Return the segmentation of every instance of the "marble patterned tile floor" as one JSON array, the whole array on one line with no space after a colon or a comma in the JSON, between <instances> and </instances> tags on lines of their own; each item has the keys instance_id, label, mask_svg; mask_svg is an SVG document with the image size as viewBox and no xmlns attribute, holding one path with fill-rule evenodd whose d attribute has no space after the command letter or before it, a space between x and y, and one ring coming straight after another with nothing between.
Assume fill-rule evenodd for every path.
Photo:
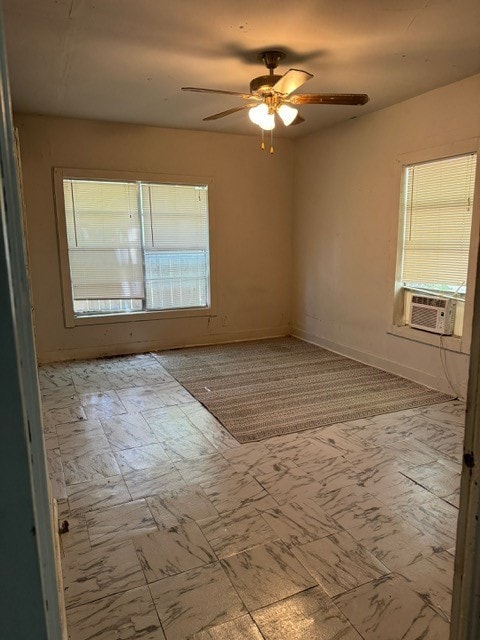
<instances>
[{"instance_id":1,"label":"marble patterned tile floor","mask_svg":"<svg viewBox=\"0 0 480 640\"><path fill-rule=\"evenodd\" d=\"M59 517L70 522L69 531L61 536L62 564L69 637L73 640L324 640L448 640L449 627L464 415L464 404L456 401L327 426L241 446L216 419L162 368L154 354L45 365L39 371L44 417L45 442L53 495L58 499Z\"/></svg>"}]
</instances>

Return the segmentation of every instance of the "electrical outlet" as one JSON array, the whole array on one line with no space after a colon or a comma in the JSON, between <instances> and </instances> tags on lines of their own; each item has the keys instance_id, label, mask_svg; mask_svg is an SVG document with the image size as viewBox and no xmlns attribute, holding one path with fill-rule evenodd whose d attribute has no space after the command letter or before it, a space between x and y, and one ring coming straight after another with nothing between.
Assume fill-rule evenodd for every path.
<instances>
[{"instance_id":1,"label":"electrical outlet","mask_svg":"<svg viewBox=\"0 0 480 640\"><path fill-rule=\"evenodd\" d=\"M222 327L224 327L228 326L228 316L225 314L221 316L221 323Z\"/></svg>"}]
</instances>

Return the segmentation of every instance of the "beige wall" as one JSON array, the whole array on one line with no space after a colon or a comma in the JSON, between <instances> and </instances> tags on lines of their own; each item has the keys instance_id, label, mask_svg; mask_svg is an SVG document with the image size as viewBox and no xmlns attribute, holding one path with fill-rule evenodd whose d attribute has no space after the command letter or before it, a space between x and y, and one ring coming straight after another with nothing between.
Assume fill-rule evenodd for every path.
<instances>
[{"instance_id":1,"label":"beige wall","mask_svg":"<svg viewBox=\"0 0 480 640\"><path fill-rule=\"evenodd\" d=\"M15 122L19 132L22 159L32 288L35 308L35 326L39 361L44 361L140 351L151 349L288 334L291 281L291 264L293 161L293 142L277 140L275 154L271 156L259 149L259 139L253 137L162 129L150 127L56 118L18 115ZM66 328L63 315L52 179L52 167L83 168L208 177L213 178L212 197L216 224L215 237L217 316L209 319L204 317L117 323Z\"/></svg>"},{"instance_id":2,"label":"beige wall","mask_svg":"<svg viewBox=\"0 0 480 640\"><path fill-rule=\"evenodd\" d=\"M475 76L372 114L349 121L299 141L296 148L294 231L294 256L292 333L350 356L438 388L449 390L442 367L439 348L392 335L386 331L391 327L398 213L398 155L442 146L453 149L458 141L480 136L480 76ZM460 353L446 352L447 370L456 390L464 394L468 373L468 356Z\"/></svg>"}]
</instances>

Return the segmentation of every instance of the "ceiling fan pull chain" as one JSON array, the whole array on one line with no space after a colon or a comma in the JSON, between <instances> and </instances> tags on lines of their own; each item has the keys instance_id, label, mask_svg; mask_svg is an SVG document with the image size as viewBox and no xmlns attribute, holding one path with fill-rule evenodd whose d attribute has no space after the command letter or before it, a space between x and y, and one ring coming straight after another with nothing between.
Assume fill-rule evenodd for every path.
<instances>
[{"instance_id":1,"label":"ceiling fan pull chain","mask_svg":"<svg viewBox=\"0 0 480 640\"><path fill-rule=\"evenodd\" d=\"M261 149L264 150L265 150L264 132L263 128L262 130L261 128Z\"/></svg>"},{"instance_id":2,"label":"ceiling fan pull chain","mask_svg":"<svg viewBox=\"0 0 480 640\"><path fill-rule=\"evenodd\" d=\"M273 140L273 130L271 130L270 133L270 139L271 137L270 144L270 154L272 154L274 153Z\"/></svg>"}]
</instances>

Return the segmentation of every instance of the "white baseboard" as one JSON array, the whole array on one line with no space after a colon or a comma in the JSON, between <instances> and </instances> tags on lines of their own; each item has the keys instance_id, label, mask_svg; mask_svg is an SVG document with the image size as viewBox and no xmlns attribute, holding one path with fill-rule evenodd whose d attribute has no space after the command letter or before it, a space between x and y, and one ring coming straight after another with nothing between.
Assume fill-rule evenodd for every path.
<instances>
[{"instance_id":1,"label":"white baseboard","mask_svg":"<svg viewBox=\"0 0 480 640\"><path fill-rule=\"evenodd\" d=\"M210 345L282 337L291 334L288 326L263 329L231 332L222 332L221 334L200 336L190 341L176 341L172 339L163 340L113 344L39 352L37 357L39 364L44 364L55 362L106 357L110 356L135 354L179 348Z\"/></svg>"},{"instance_id":2,"label":"white baseboard","mask_svg":"<svg viewBox=\"0 0 480 640\"><path fill-rule=\"evenodd\" d=\"M452 395L455 394L447 380L442 377L438 377L383 358L374 354L329 341L316 335L298 328L291 328L291 335L305 341L366 364L400 376L441 392ZM466 396L466 389L461 388L455 390L463 400Z\"/></svg>"}]
</instances>

